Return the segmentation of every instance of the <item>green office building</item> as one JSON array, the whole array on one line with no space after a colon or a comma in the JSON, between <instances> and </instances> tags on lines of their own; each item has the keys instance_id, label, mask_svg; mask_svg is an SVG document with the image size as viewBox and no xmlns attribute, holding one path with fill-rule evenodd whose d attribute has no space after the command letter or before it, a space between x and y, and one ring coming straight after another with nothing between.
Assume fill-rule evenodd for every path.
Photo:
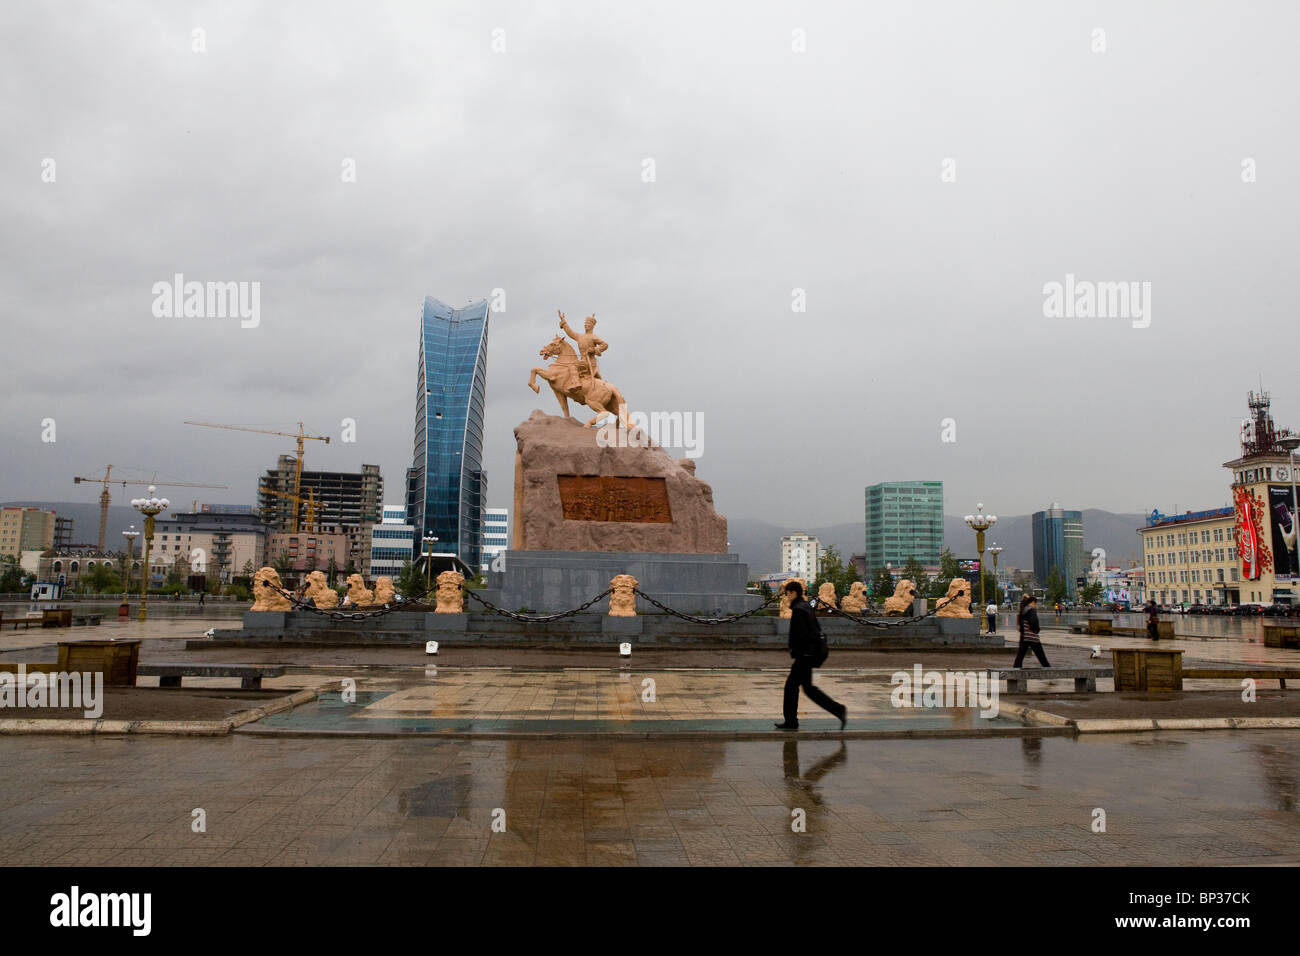
<instances>
[{"instance_id":1,"label":"green office building","mask_svg":"<svg viewBox=\"0 0 1300 956\"><path fill-rule=\"evenodd\" d=\"M944 543L943 485L941 481L897 481L881 483L867 487L865 493L865 544L866 564L869 574L888 564L899 569L914 557L921 565L938 566Z\"/></svg>"}]
</instances>

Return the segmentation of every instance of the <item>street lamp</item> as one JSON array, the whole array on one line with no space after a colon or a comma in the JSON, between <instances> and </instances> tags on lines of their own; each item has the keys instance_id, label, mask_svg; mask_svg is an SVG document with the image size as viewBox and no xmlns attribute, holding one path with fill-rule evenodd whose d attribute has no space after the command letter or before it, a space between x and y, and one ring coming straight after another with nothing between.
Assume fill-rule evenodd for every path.
<instances>
[{"instance_id":1,"label":"street lamp","mask_svg":"<svg viewBox=\"0 0 1300 956\"><path fill-rule=\"evenodd\" d=\"M987 550L992 556L993 560L995 583L994 587L995 593L995 599L994 604L998 603L997 599L998 577L997 572L998 556L1005 549L1001 546L997 546L995 541Z\"/></svg>"},{"instance_id":2,"label":"street lamp","mask_svg":"<svg viewBox=\"0 0 1300 956\"><path fill-rule=\"evenodd\" d=\"M127 560L124 567L124 591L119 616L126 616L129 612L129 588L133 555L134 540L139 536L140 532L136 530L133 523L128 530L122 532L123 537L127 540L128 551Z\"/></svg>"},{"instance_id":3,"label":"street lamp","mask_svg":"<svg viewBox=\"0 0 1300 956\"><path fill-rule=\"evenodd\" d=\"M439 539L435 536L424 536L423 541L425 545L426 567L426 596L431 587L431 567L432 545L437 543Z\"/></svg>"},{"instance_id":4,"label":"street lamp","mask_svg":"<svg viewBox=\"0 0 1300 956\"><path fill-rule=\"evenodd\" d=\"M1296 507L1300 498L1297 492L1297 484L1295 451L1300 445L1300 435L1287 434L1278 437L1277 444L1288 452L1289 457L1293 496L1291 520L1292 524L1291 533L1296 539L1295 555L1300 559L1300 535L1297 535L1297 522L1300 518L1300 507ZM1300 588L1300 568L1293 568L1292 571L1296 576L1293 582L1293 587ZM1293 603L1297 603L1297 598L1293 597Z\"/></svg>"},{"instance_id":5,"label":"street lamp","mask_svg":"<svg viewBox=\"0 0 1300 956\"><path fill-rule=\"evenodd\" d=\"M983 617L982 610L984 606L984 585L982 565L983 554L985 550L985 532L993 526L998 518L994 515L984 515L982 501L977 506L977 513L973 515L965 515L964 520L967 525L977 532L977 549L979 553L979 565L981 618Z\"/></svg>"},{"instance_id":6,"label":"street lamp","mask_svg":"<svg viewBox=\"0 0 1300 956\"><path fill-rule=\"evenodd\" d=\"M142 575L142 602L138 617L141 622L146 621L147 611L147 594L149 582L149 552L154 533L154 522L156 515L169 508L170 504L168 499L155 497L156 487L150 484L148 491L150 497L133 499L130 504L145 517L143 562Z\"/></svg>"}]
</instances>

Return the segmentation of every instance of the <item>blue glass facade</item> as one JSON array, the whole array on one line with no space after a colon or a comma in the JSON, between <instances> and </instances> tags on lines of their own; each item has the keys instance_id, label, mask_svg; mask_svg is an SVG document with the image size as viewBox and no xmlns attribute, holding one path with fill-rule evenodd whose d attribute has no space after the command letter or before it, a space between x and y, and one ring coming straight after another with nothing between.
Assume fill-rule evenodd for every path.
<instances>
[{"instance_id":1,"label":"blue glass facade","mask_svg":"<svg viewBox=\"0 0 1300 956\"><path fill-rule=\"evenodd\" d=\"M431 297L425 297L421 322L414 439L413 467L408 471L408 514L414 527L413 556L423 551L422 539L429 534L438 538L434 553L454 553L472 569L479 566L481 555L481 526L487 490L482 465L489 305L485 299L456 310Z\"/></svg>"}]
</instances>

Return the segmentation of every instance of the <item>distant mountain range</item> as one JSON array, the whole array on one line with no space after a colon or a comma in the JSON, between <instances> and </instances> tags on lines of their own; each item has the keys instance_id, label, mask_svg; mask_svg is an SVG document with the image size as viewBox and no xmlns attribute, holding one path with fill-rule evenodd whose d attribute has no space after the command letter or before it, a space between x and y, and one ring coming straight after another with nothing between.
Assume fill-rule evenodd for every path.
<instances>
[{"instance_id":1,"label":"distant mountain range","mask_svg":"<svg viewBox=\"0 0 1300 956\"><path fill-rule=\"evenodd\" d=\"M817 536L823 547L834 545L845 559L865 549L863 521L820 527L778 526L759 519L731 518L728 523L731 548L748 565L751 575L780 569L780 537L789 533L804 532ZM1143 514L1119 514L1097 509L1084 510L1084 549L1089 555L1095 546L1106 549L1108 564L1127 566L1131 556L1141 557L1141 541L1136 529L1146 520ZM1000 516L995 528L988 535L989 543L996 542L1005 548L999 558L999 567L1032 568L1032 525L1030 515ZM11 501L2 505L40 507L74 519L74 543L96 544L100 509L97 502ZM945 516L944 543L958 557L975 557L975 536L959 516ZM109 551L122 547L121 532L132 524L143 527L143 517L128 505L111 505L109 509L107 537ZM180 509L188 511L190 502L184 502Z\"/></svg>"},{"instance_id":2,"label":"distant mountain range","mask_svg":"<svg viewBox=\"0 0 1300 956\"><path fill-rule=\"evenodd\" d=\"M852 554L864 552L865 530L863 521L820 527L782 527L757 519L735 518L728 521L728 534L732 551L748 564L751 575L780 570L780 538L786 534L804 532L817 537L823 548L834 545L846 561ZM1085 509L1083 513L1085 554L1089 555L1096 546L1106 549L1107 564L1128 566L1131 558L1141 561L1141 539L1136 529L1144 524L1145 514L1118 514L1098 509ZM1031 515L999 516L995 528L986 535L986 544L997 543L1005 549L999 556L999 568L1033 568ZM968 528L960 516L944 516L944 544L959 558L976 558L975 533Z\"/></svg>"}]
</instances>

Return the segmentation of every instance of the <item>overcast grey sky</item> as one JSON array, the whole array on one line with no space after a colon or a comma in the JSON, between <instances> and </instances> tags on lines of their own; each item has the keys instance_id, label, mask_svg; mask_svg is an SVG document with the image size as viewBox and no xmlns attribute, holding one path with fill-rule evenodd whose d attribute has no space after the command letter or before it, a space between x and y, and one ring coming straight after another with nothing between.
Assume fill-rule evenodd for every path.
<instances>
[{"instance_id":1,"label":"overcast grey sky","mask_svg":"<svg viewBox=\"0 0 1300 956\"><path fill-rule=\"evenodd\" d=\"M0 210L3 415L1 499L96 499L70 478L104 468L230 485L199 500L252 502L258 476L292 441L184 426L185 418L290 429L299 418L334 441L308 444L309 469L381 464L391 502L400 502L411 453L419 311L427 293L456 306L505 289L506 310L491 317L486 454L492 505L509 505L515 424L554 401L524 385L563 308L574 323L593 310L610 348L600 366L636 409L702 412L706 423L700 469L722 513L808 527L861 518L863 486L883 479L943 479L948 512L1028 513L1051 503L1122 511L1221 506L1249 388L1271 387L1278 425L1300 426L1294 271L1297 248L1297 6L1292 3L221 3L9 3L0 8ZM242 329L237 318L155 318L152 285L178 273L188 280L261 283L260 326ZM1044 286L1072 274L1081 280L1151 282L1150 327L1121 318L1044 318ZM339 442L341 419L357 420L357 443ZM941 442L942 419L956 420L956 442ZM43 419L56 420L56 442L41 441ZM792 312L793 289L806 290L806 312ZM944 159L955 160L956 182L942 181Z\"/></svg>"}]
</instances>

